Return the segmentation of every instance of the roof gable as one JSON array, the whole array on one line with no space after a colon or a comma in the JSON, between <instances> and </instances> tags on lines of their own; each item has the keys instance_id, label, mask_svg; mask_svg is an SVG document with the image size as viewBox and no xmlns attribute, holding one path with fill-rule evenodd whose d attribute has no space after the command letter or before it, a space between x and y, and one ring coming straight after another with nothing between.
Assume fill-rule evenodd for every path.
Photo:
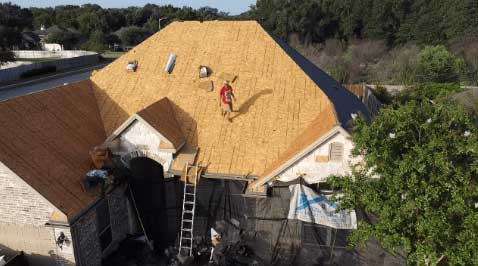
<instances>
[{"instance_id":1,"label":"roof gable","mask_svg":"<svg viewBox=\"0 0 478 266\"><path fill-rule=\"evenodd\" d=\"M157 137L161 147L155 147L175 153L186 143L186 140L172 110L170 101L166 98L164 98L159 101L143 109L130 117L106 139L103 145L106 146L110 146L114 140L117 140L129 132L132 128L140 125L141 128L137 128L136 132L142 135L146 135L153 134Z\"/></svg>"},{"instance_id":2,"label":"roof gable","mask_svg":"<svg viewBox=\"0 0 478 266\"><path fill-rule=\"evenodd\" d=\"M88 152L93 146L101 144L105 137L104 131L95 98L89 81L83 82L36 93L8 100L0 103L0 151L0 161L70 218L74 217L84 208L94 201L95 195L84 192L80 183L86 172L90 170L91 164Z\"/></svg>"},{"instance_id":3,"label":"roof gable","mask_svg":"<svg viewBox=\"0 0 478 266\"><path fill-rule=\"evenodd\" d=\"M137 115L143 119L158 132L168 140L173 146L177 151L185 144L185 139L180 127L175 117L175 115L171 106L171 103L168 98L164 98L138 112Z\"/></svg>"}]
</instances>

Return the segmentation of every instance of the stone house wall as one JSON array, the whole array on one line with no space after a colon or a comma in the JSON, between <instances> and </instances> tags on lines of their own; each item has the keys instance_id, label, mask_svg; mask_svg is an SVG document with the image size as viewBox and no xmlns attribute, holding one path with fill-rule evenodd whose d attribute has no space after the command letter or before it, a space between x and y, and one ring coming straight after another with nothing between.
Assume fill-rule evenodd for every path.
<instances>
[{"instance_id":1,"label":"stone house wall","mask_svg":"<svg viewBox=\"0 0 478 266\"><path fill-rule=\"evenodd\" d=\"M60 211L1 162L0 161L0 246L16 251L24 251L28 260L31 265L53 265L64 266L73 265L75 260L73 254L69 254L60 250L55 243L55 228L47 226L45 226L53 212ZM66 227L61 229L68 238L71 239L69 228Z\"/></svg>"},{"instance_id":2,"label":"stone house wall","mask_svg":"<svg viewBox=\"0 0 478 266\"><path fill-rule=\"evenodd\" d=\"M92 208L79 219L76 223L71 226L74 247L75 255L77 259L77 266L101 266L101 262L102 254L99 240L97 230L97 222L96 209Z\"/></svg>"},{"instance_id":3,"label":"stone house wall","mask_svg":"<svg viewBox=\"0 0 478 266\"><path fill-rule=\"evenodd\" d=\"M0 223L10 223L18 225L32 225L37 227L45 225L56 208L37 192L19 177L3 164L0 161Z\"/></svg>"},{"instance_id":4,"label":"stone house wall","mask_svg":"<svg viewBox=\"0 0 478 266\"><path fill-rule=\"evenodd\" d=\"M102 251L99 237L98 220L98 207L99 202L84 214L71 226L74 242L75 252L77 259L77 266L101 266L101 261L103 257L116 248L118 243L126 237L130 230L128 214L127 200L124 187L118 187L104 197L106 198L99 201L107 200L109 208L110 221L112 237L112 243L104 250Z\"/></svg>"},{"instance_id":5,"label":"stone house wall","mask_svg":"<svg viewBox=\"0 0 478 266\"><path fill-rule=\"evenodd\" d=\"M130 230L127 202L124 187L118 187L105 197L108 202L113 243L103 253L101 249L97 229L97 210L93 207L83 215L71 227L58 225L46 225L54 211L60 211L36 191L4 165L0 163L0 247L14 251L24 251L32 265L47 266L55 265L60 266L70 266L75 265L75 256L78 265L87 266L100 266L102 257L107 251L115 248L117 243L124 239ZM55 242L62 231L68 240L61 248Z\"/></svg>"},{"instance_id":6,"label":"stone house wall","mask_svg":"<svg viewBox=\"0 0 478 266\"><path fill-rule=\"evenodd\" d=\"M107 196L109 207L113 242L117 242L123 240L126 236L126 234L130 233L129 216L127 202L126 192L127 192L126 188L118 187Z\"/></svg>"},{"instance_id":7,"label":"stone house wall","mask_svg":"<svg viewBox=\"0 0 478 266\"><path fill-rule=\"evenodd\" d=\"M161 149L160 145L167 142L158 132L144 122L136 119L133 123L122 132L116 145L112 144L110 148L114 154L124 156L124 161L127 162L136 156L133 154L139 151L149 155L147 157L156 161L162 165L165 173L168 171L173 160L173 156L172 151L165 149Z\"/></svg>"}]
</instances>

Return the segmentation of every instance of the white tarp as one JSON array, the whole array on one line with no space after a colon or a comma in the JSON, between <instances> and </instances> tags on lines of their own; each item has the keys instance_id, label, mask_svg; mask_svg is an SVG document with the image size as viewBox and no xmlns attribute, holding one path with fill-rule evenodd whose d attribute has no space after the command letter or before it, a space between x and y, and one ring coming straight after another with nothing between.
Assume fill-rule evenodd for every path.
<instances>
[{"instance_id":1,"label":"white tarp","mask_svg":"<svg viewBox=\"0 0 478 266\"><path fill-rule=\"evenodd\" d=\"M337 208L337 204L328 200L325 196L317 194L315 191L306 186L297 184L289 186L292 195L288 217L288 219L296 219L304 221L323 225L338 229L357 229L357 224L355 211L344 211L336 212Z\"/></svg>"}]
</instances>

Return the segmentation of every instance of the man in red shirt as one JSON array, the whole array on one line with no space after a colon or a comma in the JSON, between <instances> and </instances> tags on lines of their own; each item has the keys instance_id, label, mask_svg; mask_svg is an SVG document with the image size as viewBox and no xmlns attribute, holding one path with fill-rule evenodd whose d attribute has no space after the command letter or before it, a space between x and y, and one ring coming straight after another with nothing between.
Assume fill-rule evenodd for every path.
<instances>
[{"instance_id":1,"label":"man in red shirt","mask_svg":"<svg viewBox=\"0 0 478 266\"><path fill-rule=\"evenodd\" d=\"M228 81L225 81L223 86L220 91L220 99L219 104L222 108L222 116L228 120L230 122L232 122L232 119L230 117L231 112L233 112L233 108L232 103L233 100L236 101L236 99L233 93L232 87L230 86Z\"/></svg>"}]
</instances>

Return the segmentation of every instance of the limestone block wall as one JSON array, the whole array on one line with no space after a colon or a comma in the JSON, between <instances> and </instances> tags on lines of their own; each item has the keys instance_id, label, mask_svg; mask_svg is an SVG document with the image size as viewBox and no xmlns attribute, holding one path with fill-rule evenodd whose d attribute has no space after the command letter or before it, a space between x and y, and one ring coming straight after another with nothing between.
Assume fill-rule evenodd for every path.
<instances>
[{"instance_id":1,"label":"limestone block wall","mask_svg":"<svg viewBox=\"0 0 478 266\"><path fill-rule=\"evenodd\" d=\"M120 137L119 146L115 149L113 149L113 153L130 154L136 151L142 151L152 155L152 159L157 161L162 165L165 172L169 169L173 159L173 154L160 149L161 142L165 140L160 137L157 132L153 131L149 126L139 121L135 121L132 125L123 132ZM131 156L129 157L133 158L136 156Z\"/></svg>"},{"instance_id":2,"label":"limestone block wall","mask_svg":"<svg viewBox=\"0 0 478 266\"><path fill-rule=\"evenodd\" d=\"M304 178L307 183L314 183L325 182L328 176L333 175L337 175L341 176L350 173L351 169L350 165L352 162L351 152L353 148L353 144L352 140L342 133L338 132L338 133L304 157L282 172L279 176L279 180L285 182L291 181L297 178L301 174L305 174ZM333 143L339 143L343 144L343 155L341 161L332 161L328 159L331 145Z\"/></svg>"},{"instance_id":3,"label":"limestone block wall","mask_svg":"<svg viewBox=\"0 0 478 266\"><path fill-rule=\"evenodd\" d=\"M53 212L58 210L42 196L14 173L6 166L0 162L0 245L11 250L20 251L24 251L31 265L52 265L65 266L74 265L74 259L73 252L69 253L65 250L60 250L55 243L55 232L61 232L52 227L45 226ZM70 230L67 227L60 230L71 240ZM72 249L72 242L70 246Z\"/></svg>"},{"instance_id":4,"label":"limestone block wall","mask_svg":"<svg viewBox=\"0 0 478 266\"><path fill-rule=\"evenodd\" d=\"M43 226L49 219L55 208L44 198L2 163L0 161L0 222L21 225Z\"/></svg>"}]
</instances>

